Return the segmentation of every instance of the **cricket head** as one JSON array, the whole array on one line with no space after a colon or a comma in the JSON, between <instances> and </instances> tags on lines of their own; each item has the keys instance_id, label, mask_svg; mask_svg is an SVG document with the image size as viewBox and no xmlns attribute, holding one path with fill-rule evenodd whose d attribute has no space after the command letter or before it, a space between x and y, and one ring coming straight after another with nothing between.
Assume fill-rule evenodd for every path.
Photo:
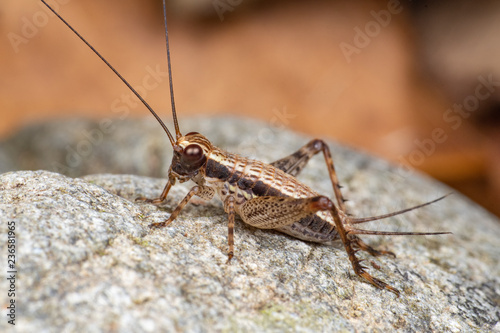
<instances>
[{"instance_id":1,"label":"cricket head","mask_svg":"<svg viewBox=\"0 0 500 333\"><path fill-rule=\"evenodd\" d=\"M173 156L168 177L171 183L174 183L176 179L182 182L192 179L198 175L200 170L206 165L208 156L212 150L212 145L208 139L198 132L191 132L178 138L173 146Z\"/></svg>"}]
</instances>

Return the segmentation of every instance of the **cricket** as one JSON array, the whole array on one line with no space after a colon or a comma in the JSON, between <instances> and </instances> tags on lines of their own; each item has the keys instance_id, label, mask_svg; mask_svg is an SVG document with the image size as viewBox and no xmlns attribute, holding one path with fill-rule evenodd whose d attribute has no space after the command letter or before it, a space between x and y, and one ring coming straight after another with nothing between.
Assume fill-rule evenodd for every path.
<instances>
[{"instance_id":1,"label":"cricket","mask_svg":"<svg viewBox=\"0 0 500 333\"><path fill-rule=\"evenodd\" d=\"M104 62L135 95L157 120L166 133L173 150L173 157L168 172L168 180L162 192L158 198L151 199L140 197L135 201L159 205L165 201L171 188L178 182L183 183L191 179L195 184L166 221L150 225L151 228L162 228L171 224L194 195L209 201L217 194L221 201L228 218L228 264L234 256L234 227L236 214L246 223L259 229L273 229L305 241L319 243L329 243L340 240L347 254L353 270L360 278L378 288L390 291L399 297L400 291L383 281L373 277L357 255L360 250L374 256L388 255L395 258L395 254L389 251L374 249L361 239L359 235L433 235L450 234L450 232L398 232L363 230L357 225L394 216L429 205L443 199L446 195L422 204L383 215L360 218L353 217L348 214L329 147L323 140L317 139L312 140L292 154L269 164L227 152L215 146L203 135L197 132L189 132L183 135L180 130L175 109L165 0L163 0L163 10L172 117L175 130L175 138L157 114L141 96L113 66L44 0L39 0L46 6ZM335 200L320 194L296 179L311 158L317 154L323 155L334 194Z\"/></svg>"}]
</instances>

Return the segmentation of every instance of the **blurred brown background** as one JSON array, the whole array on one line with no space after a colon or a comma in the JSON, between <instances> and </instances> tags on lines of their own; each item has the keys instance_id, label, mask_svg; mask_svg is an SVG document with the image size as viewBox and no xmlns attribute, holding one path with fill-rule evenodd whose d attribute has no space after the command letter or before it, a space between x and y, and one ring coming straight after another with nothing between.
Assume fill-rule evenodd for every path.
<instances>
[{"instance_id":1,"label":"blurred brown background","mask_svg":"<svg viewBox=\"0 0 500 333\"><path fill-rule=\"evenodd\" d=\"M335 1L177 0L169 2L169 34L171 43L176 103L181 116L203 114L226 114L247 116L323 138L332 138L398 163L419 169L461 191L500 216L500 61L500 3L493 1L443 1L437 2L385 1ZM34 0L17 0L0 2L0 30L2 38L0 53L0 139L12 134L25 124L57 117L83 116L96 118L120 116L118 108L126 103L134 104L122 83L73 35ZM161 1L117 0L52 0L66 19L96 47L144 96L169 122L169 101L166 71ZM133 105L129 117L148 116L146 108Z\"/></svg>"}]
</instances>

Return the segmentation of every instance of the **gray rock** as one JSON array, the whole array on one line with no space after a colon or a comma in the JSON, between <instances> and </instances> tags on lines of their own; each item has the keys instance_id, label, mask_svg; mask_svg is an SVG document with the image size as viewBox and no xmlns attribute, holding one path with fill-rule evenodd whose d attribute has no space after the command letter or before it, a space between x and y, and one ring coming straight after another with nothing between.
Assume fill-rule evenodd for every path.
<instances>
[{"instance_id":1,"label":"gray rock","mask_svg":"<svg viewBox=\"0 0 500 333\"><path fill-rule=\"evenodd\" d=\"M434 231L452 231L454 235L444 236L407 237L369 236L363 237L370 245L395 252L399 258L365 256L371 273L402 291L401 297L376 289L354 275L343 247L307 243L276 232L259 230L237 221L235 232L235 258L227 265L227 218L219 202L194 200L169 227L150 231L148 224L165 220L189 188L189 184L176 185L162 207L133 202L136 196L158 197L166 180L136 176L104 174L73 178L46 171L16 171L0 175L0 234L7 240L7 222L15 222L17 260L16 301L16 332L64 332L128 331L133 332L184 331L196 332L209 331L297 331L301 332L362 331L444 331L459 332L498 331L500 327L500 247L500 224L496 218L460 195L455 194L438 203L398 217L371 223L365 227L376 230ZM353 215L360 216L377 215L427 201L449 192L447 188L420 175L403 172L381 160L332 144L332 154ZM184 131L198 130L221 146L269 161L291 153L308 140L293 133L269 128L263 124L231 119L204 120L182 122ZM312 160L299 178L326 195L332 194L322 156ZM8 304L8 281L2 277L0 285L2 304ZM10 327L4 316L0 323L1 332Z\"/></svg>"}]
</instances>

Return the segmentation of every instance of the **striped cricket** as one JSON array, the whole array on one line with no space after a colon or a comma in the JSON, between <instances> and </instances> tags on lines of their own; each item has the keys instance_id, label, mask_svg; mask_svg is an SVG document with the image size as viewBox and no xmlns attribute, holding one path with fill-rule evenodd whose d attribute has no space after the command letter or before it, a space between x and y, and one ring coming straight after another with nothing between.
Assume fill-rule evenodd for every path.
<instances>
[{"instance_id":1,"label":"striped cricket","mask_svg":"<svg viewBox=\"0 0 500 333\"><path fill-rule=\"evenodd\" d=\"M40 0L70 29L118 76L146 107L162 126L168 137L173 149L173 157L168 172L168 181L159 198L151 199L140 197L135 200L159 205L164 202L171 188L177 181L181 183L191 180L196 184L172 212L166 221L152 224L150 228L162 228L171 224L194 195L208 201L218 194L228 217L228 264L234 255L234 226L236 213L246 223L259 229L274 229L302 240L318 243L328 243L340 240L344 247L354 271L358 276L378 288L388 290L399 296L399 290L372 276L357 255L358 251L364 251L373 256L388 255L395 257L394 252L377 250L362 241L359 235L430 235L449 234L449 232L405 232L371 231L358 228L359 224L394 216L425 206L440 200L444 197L409 208L383 215L363 218L354 218L346 213L346 208L329 147L323 140L314 139L290 155L269 164L227 152L215 146L202 134L195 132L181 134L176 114L173 91L172 75L168 37L165 0L163 1L168 70L173 122L175 130L175 138L157 114L115 68L54 10L45 1ZM335 202L326 196L320 194L295 178L313 156L319 153L323 154L335 197Z\"/></svg>"}]
</instances>

